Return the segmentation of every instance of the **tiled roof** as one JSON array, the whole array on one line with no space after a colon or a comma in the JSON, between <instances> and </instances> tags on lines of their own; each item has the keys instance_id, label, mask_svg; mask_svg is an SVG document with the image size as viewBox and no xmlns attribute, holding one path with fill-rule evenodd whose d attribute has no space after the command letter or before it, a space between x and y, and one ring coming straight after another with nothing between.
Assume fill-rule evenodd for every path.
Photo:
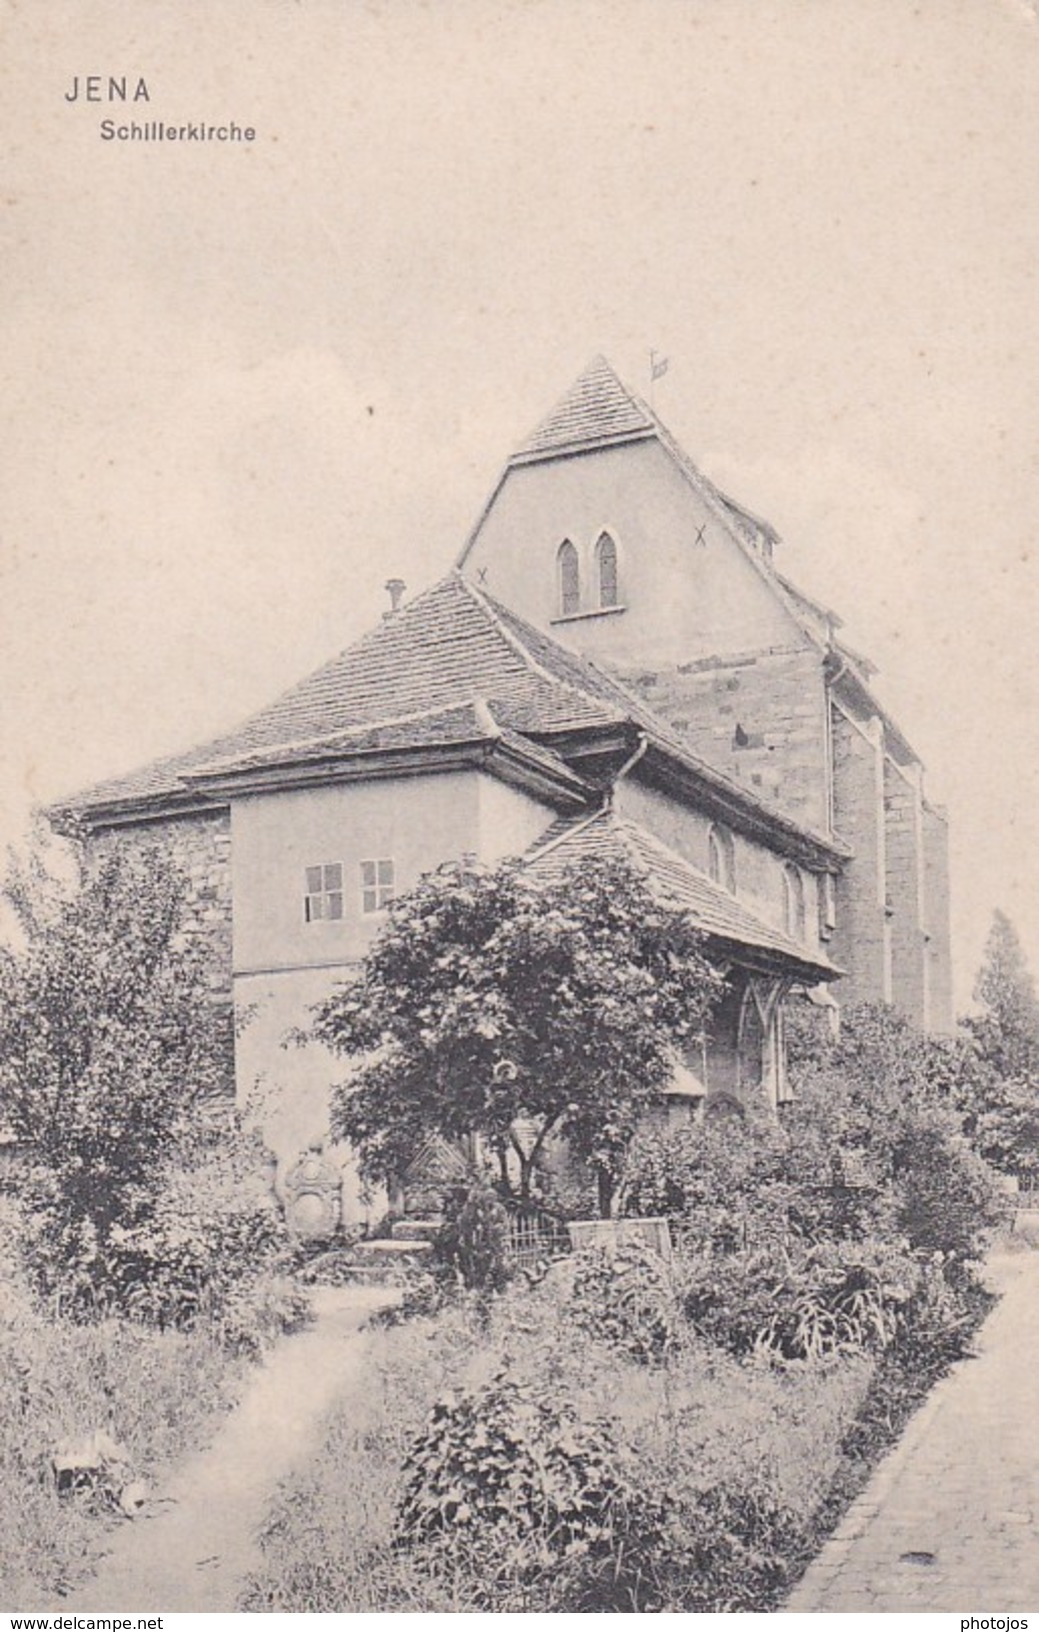
<instances>
[{"instance_id":1,"label":"tiled roof","mask_svg":"<svg viewBox=\"0 0 1039 1632\"><path fill-rule=\"evenodd\" d=\"M528 854L528 869L534 877L556 880L569 868L603 856L623 856L650 880L671 903L687 911L699 929L715 940L783 957L818 979L832 979L839 973L822 954L809 950L775 928L682 857L637 824L605 810L590 818L560 819Z\"/></svg>"},{"instance_id":2,"label":"tiled roof","mask_svg":"<svg viewBox=\"0 0 1039 1632\"><path fill-rule=\"evenodd\" d=\"M570 453L578 454L623 441L654 439L666 450L686 480L739 541L748 557L795 622L822 652L833 648L853 665L867 696L907 756L918 758L897 724L879 704L868 685L876 668L834 637L842 621L838 615L803 592L762 557L758 547L762 538L773 545L779 541L775 529L724 493L698 467L643 398L628 390L605 357L595 358L536 429L514 452L508 464L522 464ZM478 521L457 563L463 566L479 528Z\"/></svg>"},{"instance_id":3,"label":"tiled roof","mask_svg":"<svg viewBox=\"0 0 1039 1632\"><path fill-rule=\"evenodd\" d=\"M515 457L541 455L650 434L654 431L655 423L646 405L628 391L607 361L602 356L595 358L546 417L516 451Z\"/></svg>"},{"instance_id":4,"label":"tiled roof","mask_svg":"<svg viewBox=\"0 0 1039 1632\"><path fill-rule=\"evenodd\" d=\"M546 747L501 725L486 700L476 698L455 706L423 710L409 716L324 734L287 745L277 745L214 758L184 775L191 782L226 779L275 766L288 768L349 757L395 753L420 748L502 744L533 766L538 766L555 778L587 793L591 791L561 758Z\"/></svg>"},{"instance_id":5,"label":"tiled roof","mask_svg":"<svg viewBox=\"0 0 1039 1632\"><path fill-rule=\"evenodd\" d=\"M609 675L504 608L455 571L239 727L192 750L90 788L53 808L56 819L69 812L95 819L132 820L142 806L152 811L191 808L231 777L331 759L497 738L531 765L542 755L542 769L554 779L583 786L552 749L560 735L634 726L673 764L680 764L708 800L724 805L723 818L760 834L784 834L787 842L836 855L839 848L765 806L745 789L696 758L643 703Z\"/></svg>"},{"instance_id":6,"label":"tiled roof","mask_svg":"<svg viewBox=\"0 0 1039 1632\"><path fill-rule=\"evenodd\" d=\"M522 735L617 723L631 716L633 703L619 686L533 630L521 637L520 622L505 614L454 571L436 585L237 728L196 748L95 786L65 802L66 808L84 810L111 803L184 794L185 779L219 761L258 755L273 761L279 754L336 735L378 728L384 734L404 720L414 737L419 715L465 708L476 696L485 699L499 728Z\"/></svg>"}]
</instances>

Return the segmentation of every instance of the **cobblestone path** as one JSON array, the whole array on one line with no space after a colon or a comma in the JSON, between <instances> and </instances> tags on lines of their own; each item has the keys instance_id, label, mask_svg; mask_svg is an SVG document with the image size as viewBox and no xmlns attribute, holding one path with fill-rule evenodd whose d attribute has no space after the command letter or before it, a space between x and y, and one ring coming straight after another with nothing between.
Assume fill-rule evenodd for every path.
<instances>
[{"instance_id":1,"label":"cobblestone path","mask_svg":"<svg viewBox=\"0 0 1039 1632\"><path fill-rule=\"evenodd\" d=\"M347 1389L363 1387L365 1342L361 1328L373 1309L396 1301L398 1293L382 1288L360 1286L315 1292L316 1322L312 1329L282 1340L258 1369L245 1395L208 1448L186 1460L171 1477L153 1514L117 1529L93 1579L53 1607L62 1612L143 1614L182 1611L233 1611L246 1575L262 1561L255 1536L276 1482L308 1454L326 1409Z\"/></svg>"},{"instance_id":2,"label":"cobblestone path","mask_svg":"<svg viewBox=\"0 0 1039 1632\"><path fill-rule=\"evenodd\" d=\"M1039 1250L1001 1257L991 1262L992 1285L1004 1294L975 1340L976 1356L962 1361L934 1390L785 1605L788 1611L941 1611L1022 1613L1039 1608Z\"/></svg>"}]
</instances>

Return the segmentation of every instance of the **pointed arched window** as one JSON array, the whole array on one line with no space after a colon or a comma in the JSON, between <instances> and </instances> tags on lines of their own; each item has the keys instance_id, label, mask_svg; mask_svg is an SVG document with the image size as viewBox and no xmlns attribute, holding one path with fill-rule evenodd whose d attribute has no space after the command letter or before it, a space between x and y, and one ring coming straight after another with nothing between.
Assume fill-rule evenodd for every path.
<instances>
[{"instance_id":1,"label":"pointed arched window","mask_svg":"<svg viewBox=\"0 0 1039 1632\"><path fill-rule=\"evenodd\" d=\"M721 826L713 824L708 832L708 872L711 879L730 893L736 893L735 847L731 834Z\"/></svg>"},{"instance_id":2,"label":"pointed arched window","mask_svg":"<svg viewBox=\"0 0 1039 1632\"><path fill-rule=\"evenodd\" d=\"M596 547L596 559L599 603L600 609L619 605L618 579L618 563L616 542L605 532L600 535Z\"/></svg>"},{"instance_id":3,"label":"pointed arched window","mask_svg":"<svg viewBox=\"0 0 1039 1632\"><path fill-rule=\"evenodd\" d=\"M804 940L806 924L804 884L799 868L788 862L784 867L784 914L786 931L794 940Z\"/></svg>"},{"instance_id":4,"label":"pointed arched window","mask_svg":"<svg viewBox=\"0 0 1039 1632\"><path fill-rule=\"evenodd\" d=\"M580 611L580 572L578 554L572 542L564 540L557 553L558 588L560 615L564 617L574 615Z\"/></svg>"}]
</instances>

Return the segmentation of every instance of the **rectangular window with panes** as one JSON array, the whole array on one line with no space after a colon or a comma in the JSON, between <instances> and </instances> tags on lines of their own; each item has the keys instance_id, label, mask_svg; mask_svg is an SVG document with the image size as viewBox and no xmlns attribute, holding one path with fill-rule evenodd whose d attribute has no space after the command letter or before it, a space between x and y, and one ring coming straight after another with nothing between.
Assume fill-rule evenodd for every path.
<instances>
[{"instance_id":1,"label":"rectangular window with panes","mask_svg":"<svg viewBox=\"0 0 1039 1632\"><path fill-rule=\"evenodd\" d=\"M308 923L324 920L341 920L343 916L343 863L332 863L306 867L305 875L304 919Z\"/></svg>"},{"instance_id":2,"label":"rectangular window with panes","mask_svg":"<svg viewBox=\"0 0 1039 1632\"><path fill-rule=\"evenodd\" d=\"M384 909L394 896L394 863L392 859L363 860L360 864L361 894L362 911L366 914L374 913Z\"/></svg>"}]
</instances>

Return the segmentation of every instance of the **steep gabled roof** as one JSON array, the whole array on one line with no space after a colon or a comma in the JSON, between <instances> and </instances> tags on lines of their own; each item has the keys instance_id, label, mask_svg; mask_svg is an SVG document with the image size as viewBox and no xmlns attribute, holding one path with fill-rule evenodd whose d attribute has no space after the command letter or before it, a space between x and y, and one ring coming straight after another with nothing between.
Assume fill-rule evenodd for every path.
<instances>
[{"instance_id":1,"label":"steep gabled roof","mask_svg":"<svg viewBox=\"0 0 1039 1632\"><path fill-rule=\"evenodd\" d=\"M545 418L514 452L513 461L522 463L528 459L592 448L655 434L656 422L648 407L628 390L605 358L598 356L588 366Z\"/></svg>"},{"instance_id":2,"label":"steep gabled roof","mask_svg":"<svg viewBox=\"0 0 1039 1632\"><path fill-rule=\"evenodd\" d=\"M812 952L767 922L710 878L635 822L619 817L609 808L589 818L561 819L527 855L527 868L532 877L556 881L570 868L604 857L623 857L648 879L666 900L689 913L690 918L712 941L723 947L746 949L797 966L798 976L813 981L834 979L841 973L820 953Z\"/></svg>"},{"instance_id":3,"label":"steep gabled roof","mask_svg":"<svg viewBox=\"0 0 1039 1632\"><path fill-rule=\"evenodd\" d=\"M802 591L772 565L772 551L780 538L773 527L727 495L703 473L648 404L627 388L605 357L596 356L531 435L511 455L468 536L455 565L462 570L482 526L512 468L551 459L583 455L624 443L655 440L668 454L680 474L726 528L798 629L824 657L835 653L849 665L849 676L870 708L882 718L900 754L917 761L918 757L892 717L880 704L868 684L876 669L835 635L843 622L836 613Z\"/></svg>"}]
</instances>

